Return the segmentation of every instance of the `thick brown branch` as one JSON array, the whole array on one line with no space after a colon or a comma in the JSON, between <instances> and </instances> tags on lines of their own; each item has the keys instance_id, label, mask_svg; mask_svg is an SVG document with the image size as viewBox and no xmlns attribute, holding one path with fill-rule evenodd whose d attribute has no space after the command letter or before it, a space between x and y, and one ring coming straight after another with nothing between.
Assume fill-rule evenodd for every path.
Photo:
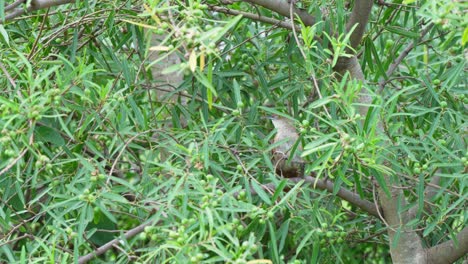
<instances>
[{"instance_id":1,"label":"thick brown branch","mask_svg":"<svg viewBox=\"0 0 468 264\"><path fill-rule=\"evenodd\" d=\"M31 7L34 9L31 11L48 8L54 6L61 5L69 3L74 3L77 1L75 0L32 0L31 3Z\"/></svg>"},{"instance_id":2,"label":"thick brown branch","mask_svg":"<svg viewBox=\"0 0 468 264\"><path fill-rule=\"evenodd\" d=\"M394 178L389 175L384 175L385 180L385 184L390 190L390 196L385 192L383 186L379 186L379 190L378 192L380 205L384 213L385 219L389 226L388 231L390 242L392 245L395 240L399 240L396 246L391 248L391 255L394 263L409 263L408 260L411 259L411 263L425 263L425 256L420 237L419 237L417 233L404 226L411 220L409 214L406 212L400 212L399 208L402 208L406 206L407 202L402 191L398 186L400 186L399 180ZM399 237L397 234L397 230L401 231Z\"/></svg>"},{"instance_id":3,"label":"thick brown branch","mask_svg":"<svg viewBox=\"0 0 468 264\"><path fill-rule=\"evenodd\" d=\"M292 25L290 22L284 21L279 20L251 13L239 11L231 9L224 7L213 6L209 6L209 9L219 12L231 15L241 15L252 20L254 20L274 25L291 30L292 29ZM296 26L296 30L300 30L300 28Z\"/></svg>"},{"instance_id":4,"label":"thick brown branch","mask_svg":"<svg viewBox=\"0 0 468 264\"><path fill-rule=\"evenodd\" d=\"M340 188L337 194L337 196L347 201L365 211L371 215L378 217L378 210L372 202L365 200L361 199L358 194L352 192L344 188ZM326 181L309 176L303 178L291 178L292 181L297 182L304 180L309 183L310 183L317 188L325 190L332 193L334 189L334 184L330 181Z\"/></svg>"},{"instance_id":5,"label":"thick brown branch","mask_svg":"<svg viewBox=\"0 0 468 264\"><path fill-rule=\"evenodd\" d=\"M460 231L456 237L458 242L456 246L454 241L450 240L433 247L427 250L427 263L432 264L439 264L452 263L459 259L468 253L468 227L466 227Z\"/></svg>"},{"instance_id":6,"label":"thick brown branch","mask_svg":"<svg viewBox=\"0 0 468 264\"><path fill-rule=\"evenodd\" d=\"M19 6L25 2L27 1L25 0L18 0L14 2L15 3L10 4L7 6L6 6L4 11L7 12L14 9Z\"/></svg>"},{"instance_id":7,"label":"thick brown branch","mask_svg":"<svg viewBox=\"0 0 468 264\"><path fill-rule=\"evenodd\" d=\"M441 188L439 185L440 181L440 176L433 176L430 183L428 183L424 191L424 208L427 212L432 213L432 207L430 203L430 202L438 192ZM415 217L418 210L418 206L414 206L409 212L409 218L411 219Z\"/></svg>"},{"instance_id":8,"label":"thick brown branch","mask_svg":"<svg viewBox=\"0 0 468 264\"><path fill-rule=\"evenodd\" d=\"M344 188L340 188L337 194L337 196L347 201L373 216L379 217L377 209L373 203L369 201L360 198L358 194L352 192ZM304 181L311 184L311 187L316 188L322 190L326 190L332 194L334 190L334 184L330 181L325 181L311 176L303 177L289 178L286 179L292 182L297 183L301 181ZM275 190L275 184L267 184L262 187L268 190ZM251 192L256 195L256 193L252 188Z\"/></svg>"},{"instance_id":9,"label":"thick brown branch","mask_svg":"<svg viewBox=\"0 0 468 264\"><path fill-rule=\"evenodd\" d=\"M404 226L409 220L408 214L399 212L399 208L404 207L407 202L401 189L399 189L400 183L387 174L383 176L385 180L385 185L390 188L390 197L387 196L387 192L384 190L383 186L379 186L378 194L380 203L385 221L388 226L388 232L391 245L398 238L397 246L391 248L391 255L394 263L407 263L409 257L412 263L424 263L425 256L421 241L417 233L406 230ZM364 33L365 28L371 10L372 4L372 0L363 0L361 1L355 1L353 12L347 26L348 31L357 24L357 25L350 38L352 49L358 46ZM355 55L351 58L341 57L334 69L340 73L350 72L350 76L355 79L364 81L364 76ZM367 90L363 89L358 99L361 106L359 110L362 116L367 115L372 98ZM380 121L377 125L377 129L379 133L384 133L383 125ZM396 230L400 230L400 236L397 236Z\"/></svg>"},{"instance_id":10,"label":"thick brown branch","mask_svg":"<svg viewBox=\"0 0 468 264\"><path fill-rule=\"evenodd\" d=\"M289 17L289 11L290 7L288 2L285 0L245 0L243 1L248 2L257 5L262 6L283 16L288 17ZM297 8L292 9L296 15L297 14L305 25L307 26L311 26L315 24L315 18L305 11Z\"/></svg>"},{"instance_id":11,"label":"thick brown branch","mask_svg":"<svg viewBox=\"0 0 468 264\"><path fill-rule=\"evenodd\" d=\"M354 49L360 44L362 37L364 33L373 4L373 0L360 0L355 2L354 6L349 20L346 26L346 31L349 32L357 23L357 25L350 38L350 46Z\"/></svg>"},{"instance_id":12,"label":"thick brown branch","mask_svg":"<svg viewBox=\"0 0 468 264\"><path fill-rule=\"evenodd\" d=\"M40 9L45 9L50 7L55 6L71 3L75 3L77 1L75 0L32 0L29 7L26 10L22 8L18 8L12 9L11 13L10 13L5 16L5 20L0 20L0 24L2 24L7 21L11 20L26 13L27 12L32 12L36 11ZM21 4L21 1L16 3ZM10 5L8 7L11 9Z\"/></svg>"},{"instance_id":13,"label":"thick brown branch","mask_svg":"<svg viewBox=\"0 0 468 264\"><path fill-rule=\"evenodd\" d=\"M368 20L373 4L373 0L363 0L361 1L356 1L350 18L346 26L346 31L348 32L356 25L357 25L350 37L350 44L351 48L355 50L360 43L366 27ZM352 71L356 71L355 66L361 67L360 66L356 59L352 58L344 57L340 57L334 69L338 72L342 74L347 71L350 71L352 77L357 78L355 79L364 80L363 75L353 75ZM352 49L347 49L346 53L350 54L353 53Z\"/></svg>"}]
</instances>

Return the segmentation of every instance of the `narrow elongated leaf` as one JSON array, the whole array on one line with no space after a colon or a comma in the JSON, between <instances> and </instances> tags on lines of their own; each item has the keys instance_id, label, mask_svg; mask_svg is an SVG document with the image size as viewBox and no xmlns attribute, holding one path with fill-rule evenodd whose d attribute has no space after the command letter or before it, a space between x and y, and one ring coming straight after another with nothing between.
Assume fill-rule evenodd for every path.
<instances>
[{"instance_id":1,"label":"narrow elongated leaf","mask_svg":"<svg viewBox=\"0 0 468 264\"><path fill-rule=\"evenodd\" d=\"M309 155L318 151L325 150L335 147L336 147L337 143L327 143L325 144L319 145L315 144L311 144L311 146L307 147L307 149L302 153L301 157L305 157L305 156Z\"/></svg>"},{"instance_id":2,"label":"narrow elongated leaf","mask_svg":"<svg viewBox=\"0 0 468 264\"><path fill-rule=\"evenodd\" d=\"M254 189L257 194L266 204L271 205L272 203L269 197L269 196L258 183L254 180L255 181L251 181L251 185L253 189Z\"/></svg>"},{"instance_id":3,"label":"narrow elongated leaf","mask_svg":"<svg viewBox=\"0 0 468 264\"><path fill-rule=\"evenodd\" d=\"M403 36L411 38L419 38L419 33L414 32L406 30L405 29L393 26L384 26L385 29L393 33Z\"/></svg>"}]
</instances>

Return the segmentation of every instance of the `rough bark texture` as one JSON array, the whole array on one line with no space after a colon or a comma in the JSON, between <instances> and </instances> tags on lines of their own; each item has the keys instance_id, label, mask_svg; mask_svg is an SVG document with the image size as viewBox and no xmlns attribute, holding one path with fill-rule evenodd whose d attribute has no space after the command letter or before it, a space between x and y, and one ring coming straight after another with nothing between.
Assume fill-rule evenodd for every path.
<instances>
[{"instance_id":1,"label":"rough bark texture","mask_svg":"<svg viewBox=\"0 0 468 264\"><path fill-rule=\"evenodd\" d=\"M390 250L392 258L394 264L421 264L426 263L426 259L423 247L420 239L417 233L406 228L404 226L408 221L406 212L402 212L401 216L398 212L398 202L401 202L400 208L404 206L404 198L401 189L393 188L390 189L391 193L391 197L388 197L383 188L379 188L379 201L383 211L384 218L388 225L388 233L390 241ZM390 181L391 176L387 175L385 176L388 187L396 185ZM399 231L399 236L396 235ZM396 238L399 241L395 241Z\"/></svg>"},{"instance_id":2,"label":"rough bark texture","mask_svg":"<svg viewBox=\"0 0 468 264\"><path fill-rule=\"evenodd\" d=\"M408 221L406 212L399 214L398 209L403 207L405 202L403 193L399 187L400 185L398 181L392 182L391 175L384 175L386 186L390 189L391 197L388 197L380 185L378 194L380 204L383 210L384 220L388 225L388 233L391 245L390 250L393 262L400 264L421 264L426 263L426 256L419 237L415 231L408 230L405 225ZM346 28L349 30L357 25L350 38L351 45L354 49L359 45L365 29L372 7L374 1L364 0L356 1L349 21ZM348 71L353 79L364 81L364 77L358 61L356 57L349 58L341 58L334 70L340 73ZM369 109L366 105L371 105L372 99L367 90L363 89L359 98L360 107L359 111L362 116L366 116ZM384 135L383 123L378 123L377 128L379 133ZM398 236L396 230L401 229Z\"/></svg>"},{"instance_id":3,"label":"rough bark texture","mask_svg":"<svg viewBox=\"0 0 468 264\"><path fill-rule=\"evenodd\" d=\"M289 3L285 0L244 0L245 2L249 2L253 4L262 6L277 13L286 17L289 17L290 13L289 11L290 9ZM295 14L299 15L299 16L304 24L310 26L314 24L315 24L315 18L305 11L300 9L294 8L293 10Z\"/></svg>"},{"instance_id":4,"label":"rough bark texture","mask_svg":"<svg viewBox=\"0 0 468 264\"><path fill-rule=\"evenodd\" d=\"M177 101L178 97L177 95L171 95L171 93L175 92L175 89L179 87L183 80L183 74L177 72L169 74L162 74L163 70L173 65L181 63L180 59L175 52L168 56L158 63L153 64L151 67L151 72L156 85L159 87L164 88L157 91L157 96L158 100L166 100L169 95L173 102ZM151 40L151 46L159 46L162 40L165 36L161 37L153 33L147 32L150 36ZM149 63L157 60L165 54L158 51L150 51L148 57ZM181 98L183 104L187 103L186 102L186 98Z\"/></svg>"},{"instance_id":5,"label":"rough bark texture","mask_svg":"<svg viewBox=\"0 0 468 264\"><path fill-rule=\"evenodd\" d=\"M468 228L466 227L458 233L457 238L458 243L456 245L453 240L447 241L429 249L427 253L428 264L439 264L452 263L466 255L468 250Z\"/></svg>"}]
</instances>

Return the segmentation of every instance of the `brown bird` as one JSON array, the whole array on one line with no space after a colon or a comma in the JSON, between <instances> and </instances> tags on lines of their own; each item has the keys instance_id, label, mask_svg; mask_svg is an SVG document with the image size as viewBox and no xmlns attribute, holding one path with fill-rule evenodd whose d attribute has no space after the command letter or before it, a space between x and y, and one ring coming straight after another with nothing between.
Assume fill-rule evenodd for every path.
<instances>
[{"instance_id":1,"label":"brown bird","mask_svg":"<svg viewBox=\"0 0 468 264\"><path fill-rule=\"evenodd\" d=\"M277 131L272 143L282 142L281 144L274 148L272 152L273 156L272 161L275 168L277 174L283 177L291 178L294 177L304 177L304 160L300 156L300 152L302 152L302 149L300 145L296 148L294 155L290 158L291 153L292 149L299 137L295 127L292 122L292 121L286 118L277 116L273 116L271 119L273 124Z\"/></svg>"}]
</instances>

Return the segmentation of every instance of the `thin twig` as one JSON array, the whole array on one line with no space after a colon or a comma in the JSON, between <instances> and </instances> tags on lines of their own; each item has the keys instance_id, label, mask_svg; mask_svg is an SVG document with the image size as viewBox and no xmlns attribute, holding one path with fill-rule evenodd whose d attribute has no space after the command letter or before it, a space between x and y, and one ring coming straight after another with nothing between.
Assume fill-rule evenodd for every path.
<instances>
[{"instance_id":1,"label":"thin twig","mask_svg":"<svg viewBox=\"0 0 468 264\"><path fill-rule=\"evenodd\" d=\"M22 8L18 8L12 9L12 12L5 16L4 20L0 20L0 24L2 24L6 22L24 14L27 12L32 12L41 9L49 8L50 7L55 6L72 3L75 3L75 0L32 0L30 6L26 9ZM15 3L13 4L20 5L16 3Z\"/></svg>"},{"instance_id":2,"label":"thin twig","mask_svg":"<svg viewBox=\"0 0 468 264\"><path fill-rule=\"evenodd\" d=\"M354 205L360 208L371 215L378 217L380 212L377 207L378 205L364 199L361 199L358 194L352 192L344 188L339 188L339 189L336 195L344 200L349 202ZM303 181L308 183L312 185L311 187L316 189L325 190L331 193L334 193L335 185L330 181L326 181L310 176L304 177L288 178L284 178L289 181L294 183L298 183ZM270 191L275 189L275 184L272 183L268 184L261 185L264 190ZM255 190L251 189L251 194L256 194Z\"/></svg>"},{"instance_id":3,"label":"thin twig","mask_svg":"<svg viewBox=\"0 0 468 264\"><path fill-rule=\"evenodd\" d=\"M373 182L372 187L372 192L375 205L377 208L378 215L380 219L385 225L386 227L395 232L397 231L389 225L381 213L378 207L378 201L376 196L375 185Z\"/></svg>"},{"instance_id":4,"label":"thin twig","mask_svg":"<svg viewBox=\"0 0 468 264\"><path fill-rule=\"evenodd\" d=\"M35 40L32 47L30 52L28 56L28 60L31 60L31 58L35 51L37 47L37 45L42 35L44 27L46 23L45 22L48 17L50 9L51 8L48 8L45 14L42 18L42 21L40 27L39 32L37 36L35 36Z\"/></svg>"},{"instance_id":5,"label":"thin twig","mask_svg":"<svg viewBox=\"0 0 468 264\"><path fill-rule=\"evenodd\" d=\"M88 262L94 258L103 254L114 247L114 245L115 245L121 242L122 240L121 238L117 238L109 242L98 248L94 251L93 252L83 256L79 257L78 262L79 264L83 264ZM153 224L153 221L148 221L150 222L144 223L126 232L123 237L127 240L144 231L145 227L149 226Z\"/></svg>"},{"instance_id":6,"label":"thin twig","mask_svg":"<svg viewBox=\"0 0 468 264\"><path fill-rule=\"evenodd\" d=\"M29 234L25 234L23 235L10 240L8 240L2 243L0 243L0 247L4 247L3 246L14 242L17 241L21 240L25 238L34 239L34 236L33 236Z\"/></svg>"},{"instance_id":7,"label":"thin twig","mask_svg":"<svg viewBox=\"0 0 468 264\"><path fill-rule=\"evenodd\" d=\"M314 87L317 92L317 94L319 97L319 99L322 99L323 97L321 94L320 89L318 85L317 81L314 75L312 75L312 79L314 84ZM330 114L326 106L324 105L323 104L323 108L325 112L330 119L331 120L333 119Z\"/></svg>"},{"instance_id":8,"label":"thin twig","mask_svg":"<svg viewBox=\"0 0 468 264\"><path fill-rule=\"evenodd\" d=\"M7 172L10 169L25 155L28 149L28 147L25 147L19 155L13 161L0 171L0 176ZM34 133L31 133L29 140L29 144L30 146L33 144L34 140ZM31 128L33 125L33 121L30 120L29 123Z\"/></svg>"},{"instance_id":9,"label":"thin twig","mask_svg":"<svg viewBox=\"0 0 468 264\"><path fill-rule=\"evenodd\" d=\"M385 74L386 77L391 76L399 65L400 65L404 58L406 58L412 49L416 46L417 42L413 41L412 41L391 64ZM430 30L434 25L435 24L431 23L423 29L420 35L419 39L422 39ZM379 89L379 93L381 93L385 87L387 81L383 78L379 81L378 85Z\"/></svg>"},{"instance_id":10,"label":"thin twig","mask_svg":"<svg viewBox=\"0 0 468 264\"><path fill-rule=\"evenodd\" d=\"M258 21L270 24L287 29L291 29L296 26L298 31L299 27L289 22L275 19L268 17L262 16L258 14L256 14L230 9L226 7L222 7L211 5L209 5L209 9L213 10L214 11L231 15L241 15L246 18L248 18L252 20Z\"/></svg>"},{"instance_id":11,"label":"thin twig","mask_svg":"<svg viewBox=\"0 0 468 264\"><path fill-rule=\"evenodd\" d=\"M14 80L11 76L7 70L4 66L2 62L0 62L0 68L4 73L10 83L13 87L14 88L16 88L16 84Z\"/></svg>"},{"instance_id":12,"label":"thin twig","mask_svg":"<svg viewBox=\"0 0 468 264\"><path fill-rule=\"evenodd\" d=\"M18 0L13 3L7 6L6 6L4 11L7 12L14 9L20 5L26 2L26 0Z\"/></svg>"},{"instance_id":13,"label":"thin twig","mask_svg":"<svg viewBox=\"0 0 468 264\"><path fill-rule=\"evenodd\" d=\"M293 35L295 39L297 46L302 55L305 61L306 59L307 61L307 57L302 49L301 44L298 37L296 32L296 28L294 22L294 11L293 13L294 3L296 1L291 1L290 4L290 10L289 8L291 24L293 25L292 28Z\"/></svg>"}]
</instances>

